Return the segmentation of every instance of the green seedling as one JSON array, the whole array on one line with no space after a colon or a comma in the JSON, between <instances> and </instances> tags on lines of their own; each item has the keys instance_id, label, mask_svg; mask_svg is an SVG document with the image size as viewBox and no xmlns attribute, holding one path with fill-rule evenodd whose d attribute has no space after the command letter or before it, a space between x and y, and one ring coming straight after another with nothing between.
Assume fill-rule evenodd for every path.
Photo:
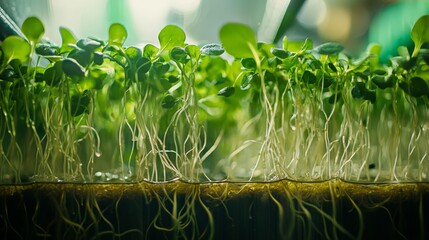
<instances>
[{"instance_id":1,"label":"green seedling","mask_svg":"<svg viewBox=\"0 0 429 240\"><path fill-rule=\"evenodd\" d=\"M426 180L429 173L426 162L427 151L425 147L429 138L427 130L429 86L427 52L425 48L427 41L428 17L423 15L409 31L416 47L411 55L405 47L398 47L398 56L392 57L389 64L381 65L378 57L382 46L373 43L359 58L352 58L345 54L342 44L331 42L313 46L312 40L294 41L285 36L282 46L258 42L252 29L240 23L226 23L219 31L220 42L199 46L186 43L186 33L178 26L168 25L160 31L157 44L147 44L142 47L126 45L127 31L120 23L113 23L108 30L108 39L101 40L93 36L78 39L68 28L60 27L61 44L57 45L43 39L44 27L41 21L32 16L23 22L22 30L27 39L11 35L1 43L0 57L1 61L0 75L2 162L5 167L1 174L20 174L23 166L34 166L26 171L37 180L72 180L94 181L94 173L111 169L120 169L120 179L167 181L177 177L190 182L210 181L214 179L270 181L274 179L321 180L336 178L352 181Z\"/></svg>"},{"instance_id":2,"label":"green seedling","mask_svg":"<svg viewBox=\"0 0 429 240\"><path fill-rule=\"evenodd\" d=\"M386 65L379 62L381 46L374 42L357 58L348 55L341 44L332 42L314 46L312 39L294 41L285 36L281 46L257 41L255 32L249 27L240 23L226 23L219 31L219 42L201 46L187 43L185 32L178 26L168 25L159 32L158 43L135 46L127 46L127 29L120 23L113 23L108 30L108 38L101 40L94 36L78 38L67 28L60 27L61 44L56 44L43 39L44 25L35 16L25 20L21 29L26 39L16 36L7 37L0 46L0 184L7 184L1 215L5 237L27 238L34 235L21 234L18 229L33 229L36 237L77 238L151 238L150 232L161 232L156 238L212 239L218 236L219 216L224 216L234 229L239 227L237 217L252 225L267 214L258 215L256 209L265 206L275 213L275 227L281 239L305 238L364 239L364 209L389 211L390 199L399 199L402 207L403 193L381 192L400 182L415 182L407 185L407 193L419 199L417 212L411 214L420 218L420 229L424 229L425 183L429 176L429 113L428 16L422 16L410 31L415 47L411 55L406 47L398 47L398 53ZM127 229L120 216L130 206L142 207L144 220L138 219L136 229ZM352 229L343 227L337 209L347 209L349 215L355 217ZM42 210L50 207L53 202L53 218L47 218ZM384 214L393 224L401 214ZM235 198L248 209L238 212ZM22 224L17 214L22 214L29 220ZM15 205L8 199L10 192L13 200L20 199ZM12 226L16 219L23 228ZM366 201L362 192L370 192ZM24 209L10 209L10 204ZM250 215L240 218L246 210Z\"/></svg>"}]
</instances>

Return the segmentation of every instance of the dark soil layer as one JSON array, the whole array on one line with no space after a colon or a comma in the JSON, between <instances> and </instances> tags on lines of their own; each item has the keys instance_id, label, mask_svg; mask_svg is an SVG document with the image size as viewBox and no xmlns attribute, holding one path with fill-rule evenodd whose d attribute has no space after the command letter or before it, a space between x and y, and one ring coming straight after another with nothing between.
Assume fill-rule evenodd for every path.
<instances>
[{"instance_id":1,"label":"dark soil layer","mask_svg":"<svg viewBox=\"0 0 429 240\"><path fill-rule=\"evenodd\" d=\"M22 185L0 185L0 239L211 239L384 239L429 239L429 183L354 184L336 180L312 183L295 182L284 180L270 183L217 183L193 184L176 181L165 183L103 184L51 183L37 183Z\"/></svg>"}]
</instances>

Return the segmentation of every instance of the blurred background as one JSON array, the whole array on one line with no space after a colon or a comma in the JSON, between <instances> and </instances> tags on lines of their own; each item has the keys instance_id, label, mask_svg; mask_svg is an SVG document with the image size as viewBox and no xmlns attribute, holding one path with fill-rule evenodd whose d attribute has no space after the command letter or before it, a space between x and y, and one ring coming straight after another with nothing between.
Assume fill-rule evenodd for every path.
<instances>
[{"instance_id":1,"label":"blurred background","mask_svg":"<svg viewBox=\"0 0 429 240\"><path fill-rule=\"evenodd\" d=\"M240 0L90 0L18 0L14 1L6 0L0 0L0 5L6 14L20 26L27 16L38 16L45 24L46 32L45 37L56 43L61 43L58 27L63 26L72 30L78 38L90 36L107 39L107 30L110 24L114 22L122 23L127 27L129 35L126 44L131 45L142 43L158 43L157 37L160 30L167 24L175 24L183 28L187 35L187 43L201 44L213 42L218 42L218 31L225 22L242 22L252 27L258 35L259 41L272 42L276 38L279 44L284 35L293 40L302 40L308 37L312 39L316 45L328 41L334 41L342 43L350 55L357 55L364 50L369 43L376 42L382 44L383 48L382 57L387 59L389 55L396 54L397 45L411 45L409 34L412 26L418 17L429 13L429 0L423 0Z\"/></svg>"}]
</instances>

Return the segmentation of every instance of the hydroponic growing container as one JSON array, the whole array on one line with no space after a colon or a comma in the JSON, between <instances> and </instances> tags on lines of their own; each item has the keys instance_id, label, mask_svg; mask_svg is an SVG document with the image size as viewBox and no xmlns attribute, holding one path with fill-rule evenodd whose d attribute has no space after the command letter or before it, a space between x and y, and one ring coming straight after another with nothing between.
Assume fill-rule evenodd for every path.
<instances>
[{"instance_id":1,"label":"hydroponic growing container","mask_svg":"<svg viewBox=\"0 0 429 240\"><path fill-rule=\"evenodd\" d=\"M139 41L140 31L132 15L118 19L115 11L131 11L134 2L97 2L96 8L107 3L107 17L85 23L89 28L106 24L105 37L88 32L87 36L80 36L67 26L60 26L56 42L48 26L55 25L56 4L43 0L52 9L48 17L25 16L11 3L2 3L2 40L0 46L0 236L4 239L384 239L426 239L429 213L428 157L429 129L429 15L418 16L409 29L408 35L413 47L400 46L387 62L380 60L381 45L373 42L357 56L350 56L342 44L335 42L316 43L309 38L299 42L282 34L302 5L295 0L288 4L270 1L252 8L228 2L229 6L240 11L208 28L208 35L198 34L203 28L195 22L199 10L209 14L212 7L188 8L171 2L169 17L156 34ZM86 8L76 3L83 12L91 9L92 1ZM248 17L250 9L261 18ZM140 42L127 43L129 36ZM211 39L210 35L218 36L217 41ZM276 9L268 19L270 9Z\"/></svg>"}]
</instances>

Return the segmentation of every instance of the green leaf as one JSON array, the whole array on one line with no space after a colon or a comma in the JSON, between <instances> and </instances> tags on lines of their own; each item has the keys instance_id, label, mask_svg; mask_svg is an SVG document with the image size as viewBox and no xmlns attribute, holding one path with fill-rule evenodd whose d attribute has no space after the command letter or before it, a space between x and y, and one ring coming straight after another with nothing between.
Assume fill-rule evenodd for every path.
<instances>
[{"instance_id":1,"label":"green leaf","mask_svg":"<svg viewBox=\"0 0 429 240\"><path fill-rule=\"evenodd\" d=\"M60 84L62 77L63 73L62 66L62 62L60 61L58 62L56 62L53 66L46 69L44 73L43 78L48 85L53 86L57 86Z\"/></svg>"},{"instance_id":2,"label":"green leaf","mask_svg":"<svg viewBox=\"0 0 429 240\"><path fill-rule=\"evenodd\" d=\"M171 108L176 104L176 100L172 95L168 94L163 98L161 105L163 108L167 109Z\"/></svg>"},{"instance_id":3,"label":"green leaf","mask_svg":"<svg viewBox=\"0 0 429 240\"><path fill-rule=\"evenodd\" d=\"M125 68L127 64L127 60L126 55L121 47L116 45L108 45L104 50L104 57L116 63L122 67L123 68Z\"/></svg>"},{"instance_id":4,"label":"green leaf","mask_svg":"<svg viewBox=\"0 0 429 240\"><path fill-rule=\"evenodd\" d=\"M7 64L11 62L13 60L19 60L20 62L24 62L28 60L30 55L31 50L31 46L30 45L27 41L22 38L18 36L13 35L8 37L1 43L1 47L3 51L5 63Z\"/></svg>"},{"instance_id":5,"label":"green leaf","mask_svg":"<svg viewBox=\"0 0 429 240\"><path fill-rule=\"evenodd\" d=\"M151 61L147 58L145 57L143 57L139 59L136 64L136 67L140 74L141 73L147 73L150 69L152 65Z\"/></svg>"},{"instance_id":6,"label":"green leaf","mask_svg":"<svg viewBox=\"0 0 429 240\"><path fill-rule=\"evenodd\" d=\"M22 25L21 29L23 33L33 45L36 43L40 40L43 35L45 31L43 24L37 17L27 17L29 18L25 19Z\"/></svg>"},{"instance_id":7,"label":"green leaf","mask_svg":"<svg viewBox=\"0 0 429 240\"><path fill-rule=\"evenodd\" d=\"M251 28L246 25L239 23L230 23L223 25L220 31L220 39L224 49L228 53L234 57L239 58L255 58L253 51L256 51L257 45L255 34Z\"/></svg>"},{"instance_id":8,"label":"green leaf","mask_svg":"<svg viewBox=\"0 0 429 240\"><path fill-rule=\"evenodd\" d=\"M72 58L76 60L80 65L84 66L88 66L91 62L92 58L91 57L91 52L83 49L77 48L73 50L68 54L68 58Z\"/></svg>"},{"instance_id":9,"label":"green leaf","mask_svg":"<svg viewBox=\"0 0 429 240\"><path fill-rule=\"evenodd\" d=\"M288 51L293 52L299 52L301 49L304 43L303 41L288 41L287 48Z\"/></svg>"},{"instance_id":10,"label":"green leaf","mask_svg":"<svg viewBox=\"0 0 429 240\"><path fill-rule=\"evenodd\" d=\"M368 47L368 51L370 55L369 56L370 66L372 69L376 69L378 67L380 60L381 45L377 44L370 44Z\"/></svg>"},{"instance_id":11,"label":"green leaf","mask_svg":"<svg viewBox=\"0 0 429 240\"><path fill-rule=\"evenodd\" d=\"M251 73L247 73L243 78L241 82L240 89L244 91L250 88L251 86L251 81L252 83L254 76L255 78L255 74Z\"/></svg>"},{"instance_id":12,"label":"green leaf","mask_svg":"<svg viewBox=\"0 0 429 240\"><path fill-rule=\"evenodd\" d=\"M329 61L328 66L332 71L336 73L338 71L334 64L331 62L330 63Z\"/></svg>"},{"instance_id":13,"label":"green leaf","mask_svg":"<svg viewBox=\"0 0 429 240\"><path fill-rule=\"evenodd\" d=\"M353 87L351 91L352 97L356 99L360 99L363 98L364 93L366 89L365 84L361 82L357 82L355 86Z\"/></svg>"},{"instance_id":14,"label":"green leaf","mask_svg":"<svg viewBox=\"0 0 429 240\"><path fill-rule=\"evenodd\" d=\"M373 72L373 74L378 75L386 75L387 74L386 70L382 69L375 69Z\"/></svg>"},{"instance_id":15,"label":"green leaf","mask_svg":"<svg viewBox=\"0 0 429 240\"><path fill-rule=\"evenodd\" d=\"M75 59L69 58L67 58L63 60L62 65L63 72L68 76L73 78L74 77L82 78L85 74L85 70Z\"/></svg>"},{"instance_id":16,"label":"green leaf","mask_svg":"<svg viewBox=\"0 0 429 240\"><path fill-rule=\"evenodd\" d=\"M188 54L184 48L175 46L177 47L173 47L170 52L170 56L173 61L182 63L186 63L186 62L188 59Z\"/></svg>"},{"instance_id":17,"label":"green leaf","mask_svg":"<svg viewBox=\"0 0 429 240\"><path fill-rule=\"evenodd\" d=\"M54 56L58 55L58 47L52 46L51 44L43 43L39 43L38 45L37 43L36 50L35 48L36 53L42 56Z\"/></svg>"},{"instance_id":18,"label":"green leaf","mask_svg":"<svg viewBox=\"0 0 429 240\"><path fill-rule=\"evenodd\" d=\"M272 48L271 51L272 54L277 57L281 59L284 59L290 56L291 54L290 52L280 48Z\"/></svg>"},{"instance_id":19,"label":"green leaf","mask_svg":"<svg viewBox=\"0 0 429 240\"><path fill-rule=\"evenodd\" d=\"M376 92L374 91L367 90L369 91L365 92L365 94L364 99L369 101L373 104L375 103L376 99Z\"/></svg>"},{"instance_id":20,"label":"green leaf","mask_svg":"<svg viewBox=\"0 0 429 240\"><path fill-rule=\"evenodd\" d=\"M268 67L271 68L275 69L278 65L282 63L282 59L281 61L280 59L276 57L277 58L269 58L268 61Z\"/></svg>"},{"instance_id":21,"label":"green leaf","mask_svg":"<svg viewBox=\"0 0 429 240\"><path fill-rule=\"evenodd\" d=\"M143 50L143 56L147 58L151 59L155 58L159 51L159 48L151 44L147 44L147 46L146 44Z\"/></svg>"},{"instance_id":22,"label":"green leaf","mask_svg":"<svg viewBox=\"0 0 429 240\"><path fill-rule=\"evenodd\" d=\"M416 97L429 96L429 89L428 85L425 80L419 77L412 77L409 82L400 82L399 85L406 93L414 97Z\"/></svg>"},{"instance_id":23,"label":"green leaf","mask_svg":"<svg viewBox=\"0 0 429 240\"><path fill-rule=\"evenodd\" d=\"M157 73L159 77L160 76L161 76L168 72L170 68L170 65L168 63L160 62L157 62L153 63L153 68L152 66L153 71Z\"/></svg>"},{"instance_id":24,"label":"green leaf","mask_svg":"<svg viewBox=\"0 0 429 240\"><path fill-rule=\"evenodd\" d=\"M179 76L169 75L167 80L169 81L167 82L174 83L180 80L181 76L180 78L180 74Z\"/></svg>"},{"instance_id":25,"label":"green leaf","mask_svg":"<svg viewBox=\"0 0 429 240\"><path fill-rule=\"evenodd\" d=\"M298 56L296 55L293 56L288 58L287 58L283 60L282 65L284 69L294 69L298 66L300 66L297 64L301 64L299 62Z\"/></svg>"},{"instance_id":26,"label":"green leaf","mask_svg":"<svg viewBox=\"0 0 429 240\"><path fill-rule=\"evenodd\" d=\"M93 60L96 65L102 65L104 61L104 58L103 53L99 52L94 52Z\"/></svg>"},{"instance_id":27,"label":"green leaf","mask_svg":"<svg viewBox=\"0 0 429 240\"><path fill-rule=\"evenodd\" d=\"M131 62L135 64L142 56L142 52L139 48L135 47L131 46L133 47L128 47L125 51L126 55L127 55Z\"/></svg>"},{"instance_id":28,"label":"green leaf","mask_svg":"<svg viewBox=\"0 0 429 240\"><path fill-rule=\"evenodd\" d=\"M101 42L93 40L93 39L88 38L84 38L77 41L76 45L80 48L85 49L83 50L93 51L101 46Z\"/></svg>"},{"instance_id":29,"label":"green leaf","mask_svg":"<svg viewBox=\"0 0 429 240\"><path fill-rule=\"evenodd\" d=\"M161 49L169 51L171 49L176 46L183 47L185 42L186 38L185 32L179 27L174 25L168 25L162 29L159 34L158 37Z\"/></svg>"},{"instance_id":30,"label":"green leaf","mask_svg":"<svg viewBox=\"0 0 429 240\"><path fill-rule=\"evenodd\" d=\"M307 38L306 37L305 41L288 41L287 46L287 50L291 52L303 52L309 50L311 50L313 47L313 43L311 39Z\"/></svg>"},{"instance_id":31,"label":"green leaf","mask_svg":"<svg viewBox=\"0 0 429 240\"><path fill-rule=\"evenodd\" d=\"M283 40L282 41L282 48L286 50L288 49L288 47L289 41L287 36L284 36Z\"/></svg>"},{"instance_id":32,"label":"green leaf","mask_svg":"<svg viewBox=\"0 0 429 240\"><path fill-rule=\"evenodd\" d=\"M0 80L4 80L6 81L13 82L13 81L16 76L16 74L14 70L10 68L7 68L3 70L4 71L0 73Z\"/></svg>"},{"instance_id":33,"label":"green leaf","mask_svg":"<svg viewBox=\"0 0 429 240\"><path fill-rule=\"evenodd\" d=\"M258 42L257 45L258 52L259 52L262 57L271 58L275 57L274 56L272 53L272 49L275 48L275 45L271 43Z\"/></svg>"},{"instance_id":34,"label":"green leaf","mask_svg":"<svg viewBox=\"0 0 429 240\"><path fill-rule=\"evenodd\" d=\"M88 107L89 104L91 99L88 93L88 91L84 91L84 93L82 94L76 94L71 96L71 115L75 117L80 115L87 111Z\"/></svg>"},{"instance_id":35,"label":"green leaf","mask_svg":"<svg viewBox=\"0 0 429 240\"><path fill-rule=\"evenodd\" d=\"M109 34L108 43L111 45L117 45L122 46L125 41L127 37L127 31L125 27L122 24L118 23L114 23L110 25L109 30Z\"/></svg>"},{"instance_id":36,"label":"green leaf","mask_svg":"<svg viewBox=\"0 0 429 240\"><path fill-rule=\"evenodd\" d=\"M200 57L201 53L200 49L197 46L193 45L187 45L185 48L185 50L191 58L196 59L198 59Z\"/></svg>"},{"instance_id":37,"label":"green leaf","mask_svg":"<svg viewBox=\"0 0 429 240\"><path fill-rule=\"evenodd\" d=\"M399 46L397 50L399 55L405 59L409 59L410 57L410 55L407 47L403 46Z\"/></svg>"},{"instance_id":38,"label":"green leaf","mask_svg":"<svg viewBox=\"0 0 429 240\"><path fill-rule=\"evenodd\" d=\"M388 88L393 87L396 81L396 79L395 75L383 76L379 75L375 75L371 77L371 81L378 87L381 89L385 89Z\"/></svg>"},{"instance_id":39,"label":"green leaf","mask_svg":"<svg viewBox=\"0 0 429 240\"><path fill-rule=\"evenodd\" d=\"M413 57L406 60L406 59L400 62L400 66L404 68L405 70L409 70L416 66L418 62L417 61L417 57Z\"/></svg>"},{"instance_id":40,"label":"green leaf","mask_svg":"<svg viewBox=\"0 0 429 240\"><path fill-rule=\"evenodd\" d=\"M221 76L217 78L216 78L214 82L215 85L220 85L228 81L228 78L226 77Z\"/></svg>"},{"instance_id":41,"label":"green leaf","mask_svg":"<svg viewBox=\"0 0 429 240\"><path fill-rule=\"evenodd\" d=\"M256 67L256 63L254 59L252 58L244 58L240 61L242 65L245 69L255 69Z\"/></svg>"},{"instance_id":42,"label":"green leaf","mask_svg":"<svg viewBox=\"0 0 429 240\"><path fill-rule=\"evenodd\" d=\"M314 50L320 54L325 55L334 55L339 53L344 50L344 48L341 44L334 42L329 42L322 44L315 48Z\"/></svg>"},{"instance_id":43,"label":"green leaf","mask_svg":"<svg viewBox=\"0 0 429 240\"><path fill-rule=\"evenodd\" d=\"M429 42L429 15L426 15L419 18L414 25L411 32L411 38L413 41L415 45L412 56L416 57L421 47L424 43Z\"/></svg>"},{"instance_id":44,"label":"green leaf","mask_svg":"<svg viewBox=\"0 0 429 240\"><path fill-rule=\"evenodd\" d=\"M317 59L311 59L307 61L307 66L313 70L315 70L322 69L323 65L321 61Z\"/></svg>"},{"instance_id":45,"label":"green leaf","mask_svg":"<svg viewBox=\"0 0 429 240\"><path fill-rule=\"evenodd\" d=\"M353 98L357 99L361 99L368 100L372 103L375 103L376 98L376 94L375 91L368 90L363 82L356 82L355 86L352 88L351 93Z\"/></svg>"},{"instance_id":46,"label":"green leaf","mask_svg":"<svg viewBox=\"0 0 429 240\"><path fill-rule=\"evenodd\" d=\"M313 42L310 38L306 38L301 48L301 51L305 51L313 49Z\"/></svg>"},{"instance_id":47,"label":"green leaf","mask_svg":"<svg viewBox=\"0 0 429 240\"><path fill-rule=\"evenodd\" d=\"M63 27L60 27L60 34L62 39L61 52L68 52L73 50L74 48L69 45L74 44L76 43L76 39L72 32L68 29Z\"/></svg>"},{"instance_id":48,"label":"green leaf","mask_svg":"<svg viewBox=\"0 0 429 240\"><path fill-rule=\"evenodd\" d=\"M312 84L316 83L317 79L316 75L315 75L311 72L310 71L306 70L303 75L302 78L305 83Z\"/></svg>"},{"instance_id":49,"label":"green leaf","mask_svg":"<svg viewBox=\"0 0 429 240\"><path fill-rule=\"evenodd\" d=\"M226 86L228 87L225 87L220 90L219 91L217 95L221 96L228 97L232 96L235 92L235 87L231 86Z\"/></svg>"},{"instance_id":50,"label":"green leaf","mask_svg":"<svg viewBox=\"0 0 429 240\"><path fill-rule=\"evenodd\" d=\"M217 56L223 54L225 51L223 47L219 44L215 43L210 43L212 44L207 44L205 45L200 49L202 54L208 55L212 55Z\"/></svg>"}]
</instances>

